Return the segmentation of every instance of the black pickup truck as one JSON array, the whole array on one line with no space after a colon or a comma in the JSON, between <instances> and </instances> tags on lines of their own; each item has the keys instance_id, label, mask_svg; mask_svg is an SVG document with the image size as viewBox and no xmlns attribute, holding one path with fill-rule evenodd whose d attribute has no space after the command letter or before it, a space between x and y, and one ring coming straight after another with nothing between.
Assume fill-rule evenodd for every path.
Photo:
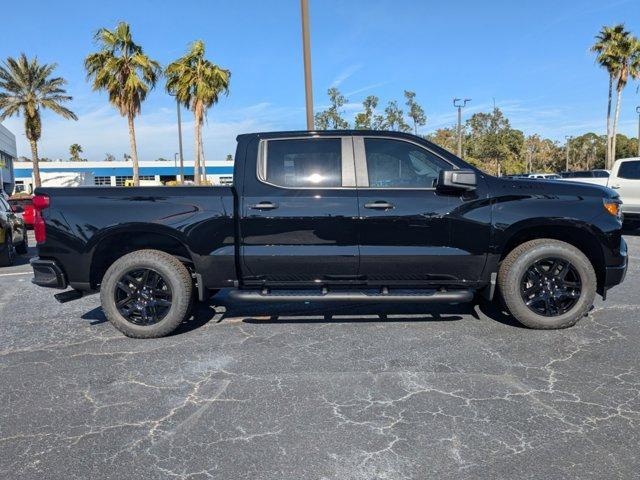
<instances>
[{"instance_id":1,"label":"black pickup truck","mask_svg":"<svg viewBox=\"0 0 640 480\"><path fill-rule=\"evenodd\" d=\"M33 201L37 211L35 223L39 257L33 258L34 284L68 290L55 296L64 302L100 289L102 307L108 319L127 336L145 338L167 335L188 317L193 297L207 301L218 289L231 288L230 296L253 302L380 302L455 303L472 301L477 294L491 300L497 292L512 316L532 328L560 328L574 325L591 307L597 292L605 298L607 289L624 280L627 264L626 245L621 235L620 200L614 191L603 187L545 180L504 180L485 174L445 150L417 136L397 132L345 131L256 133L238 136L233 187L39 188Z\"/></svg>"}]
</instances>

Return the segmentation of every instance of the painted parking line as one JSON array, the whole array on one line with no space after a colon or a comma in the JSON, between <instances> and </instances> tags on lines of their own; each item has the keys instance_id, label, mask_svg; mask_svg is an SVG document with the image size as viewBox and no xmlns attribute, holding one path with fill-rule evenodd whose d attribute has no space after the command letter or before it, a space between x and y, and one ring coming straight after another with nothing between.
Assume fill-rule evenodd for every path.
<instances>
[{"instance_id":1,"label":"painted parking line","mask_svg":"<svg viewBox=\"0 0 640 480\"><path fill-rule=\"evenodd\" d=\"M28 275L32 275L32 272L14 272L10 273L6 273L0 274L0 277L9 276Z\"/></svg>"}]
</instances>

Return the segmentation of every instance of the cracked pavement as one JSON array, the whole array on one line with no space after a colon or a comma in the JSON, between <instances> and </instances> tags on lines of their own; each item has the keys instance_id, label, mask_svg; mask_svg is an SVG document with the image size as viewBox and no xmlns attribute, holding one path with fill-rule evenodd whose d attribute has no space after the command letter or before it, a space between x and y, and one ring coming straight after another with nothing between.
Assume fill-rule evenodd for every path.
<instances>
[{"instance_id":1,"label":"cracked pavement","mask_svg":"<svg viewBox=\"0 0 640 480\"><path fill-rule=\"evenodd\" d=\"M326 309L311 305L260 308L231 302L223 292L209 305L198 306L193 319L171 337L155 340L135 340L124 337L104 320L96 295L63 305L55 303L52 292L31 285L27 264L0 271L0 478L23 479L166 479L324 479L489 478L636 478L640 465L640 295L640 237L627 236L631 263L626 282L610 292L608 301L599 303L576 327L560 331L527 330L486 306L424 307L351 305Z\"/></svg>"}]
</instances>

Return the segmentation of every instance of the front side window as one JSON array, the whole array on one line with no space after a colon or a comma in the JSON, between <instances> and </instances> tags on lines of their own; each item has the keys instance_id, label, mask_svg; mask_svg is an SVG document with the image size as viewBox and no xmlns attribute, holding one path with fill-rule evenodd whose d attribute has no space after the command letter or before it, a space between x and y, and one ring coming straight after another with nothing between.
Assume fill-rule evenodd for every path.
<instances>
[{"instance_id":1,"label":"front side window","mask_svg":"<svg viewBox=\"0 0 640 480\"><path fill-rule=\"evenodd\" d=\"M452 168L449 164L435 155L417 145L405 141L381 138L367 138L364 140L369 184L369 188L434 188L441 170Z\"/></svg>"},{"instance_id":2,"label":"front side window","mask_svg":"<svg viewBox=\"0 0 640 480\"><path fill-rule=\"evenodd\" d=\"M618 177L626 179L640 179L640 161L626 161L621 163L618 173Z\"/></svg>"},{"instance_id":3,"label":"front side window","mask_svg":"<svg viewBox=\"0 0 640 480\"><path fill-rule=\"evenodd\" d=\"M266 143L266 165L261 176L263 180L278 186L289 187L340 187L342 183L342 169L341 138L311 138L309 139L272 140Z\"/></svg>"}]
</instances>

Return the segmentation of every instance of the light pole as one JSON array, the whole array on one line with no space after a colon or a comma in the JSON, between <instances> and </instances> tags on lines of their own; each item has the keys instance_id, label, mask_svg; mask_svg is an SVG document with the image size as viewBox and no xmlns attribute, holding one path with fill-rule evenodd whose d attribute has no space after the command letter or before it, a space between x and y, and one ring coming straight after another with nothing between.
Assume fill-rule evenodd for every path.
<instances>
[{"instance_id":1,"label":"light pole","mask_svg":"<svg viewBox=\"0 0 640 480\"><path fill-rule=\"evenodd\" d=\"M454 98L453 103L454 107L458 109L457 116L457 133L458 137L457 148L457 156L461 158L462 156L462 126L461 128L462 116L461 111L471 99L469 98L464 99Z\"/></svg>"},{"instance_id":2,"label":"light pole","mask_svg":"<svg viewBox=\"0 0 640 480\"><path fill-rule=\"evenodd\" d=\"M308 0L301 0L301 11L303 46L304 72L305 78L306 119L307 123L307 130L313 130L314 123L313 106L311 67L310 40L308 13L309 15Z\"/></svg>"},{"instance_id":3,"label":"light pole","mask_svg":"<svg viewBox=\"0 0 640 480\"><path fill-rule=\"evenodd\" d=\"M638 114L638 157L640 157L640 106L638 106L636 107L636 111Z\"/></svg>"},{"instance_id":4,"label":"light pole","mask_svg":"<svg viewBox=\"0 0 640 480\"><path fill-rule=\"evenodd\" d=\"M181 112L180 103L177 97L176 98L177 113L178 131L179 149L180 171L180 183L184 185L184 167L183 146L182 138L181 117Z\"/></svg>"},{"instance_id":5,"label":"light pole","mask_svg":"<svg viewBox=\"0 0 640 480\"><path fill-rule=\"evenodd\" d=\"M569 152L570 142L572 138L571 136L565 136L566 143L565 147L566 153L566 160L565 171L569 171Z\"/></svg>"}]
</instances>

